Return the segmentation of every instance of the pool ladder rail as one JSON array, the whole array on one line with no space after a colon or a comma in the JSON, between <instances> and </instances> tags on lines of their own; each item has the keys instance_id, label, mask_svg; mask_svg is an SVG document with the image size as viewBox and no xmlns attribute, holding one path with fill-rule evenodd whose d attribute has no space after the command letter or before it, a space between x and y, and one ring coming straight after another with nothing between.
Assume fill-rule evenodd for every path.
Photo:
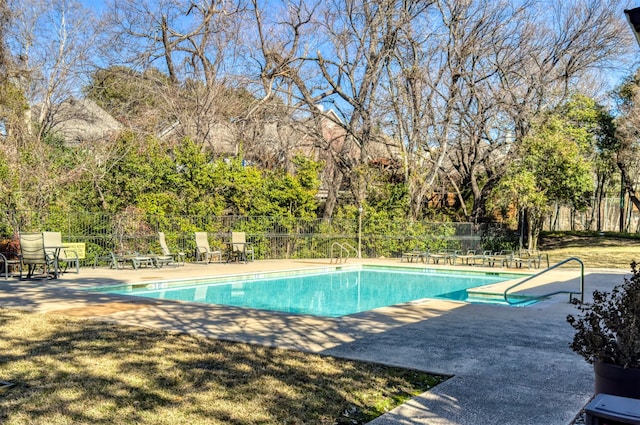
<instances>
[{"instance_id":1,"label":"pool ladder rail","mask_svg":"<svg viewBox=\"0 0 640 425\"><path fill-rule=\"evenodd\" d=\"M330 263L333 263L334 259L335 259L336 264L342 262L346 262L349 257L350 250L353 251L357 258L358 251L351 245L345 242L343 243L338 242L334 242L331 246L330 253ZM338 252L334 257L334 248L339 248Z\"/></svg>"},{"instance_id":2,"label":"pool ladder rail","mask_svg":"<svg viewBox=\"0 0 640 425\"><path fill-rule=\"evenodd\" d=\"M542 299L550 296L564 293L569 294L570 303L574 295L580 295L580 301L584 303L584 264L581 259L574 257L570 257L527 278L505 289L503 296L506 303L513 305L521 304L536 299ZM509 299L509 292L513 289L527 282L561 266L572 261L580 263L580 287L579 291L572 291L562 290L540 295L532 296L528 296L527 299L522 300L522 299L516 301Z\"/></svg>"}]
</instances>

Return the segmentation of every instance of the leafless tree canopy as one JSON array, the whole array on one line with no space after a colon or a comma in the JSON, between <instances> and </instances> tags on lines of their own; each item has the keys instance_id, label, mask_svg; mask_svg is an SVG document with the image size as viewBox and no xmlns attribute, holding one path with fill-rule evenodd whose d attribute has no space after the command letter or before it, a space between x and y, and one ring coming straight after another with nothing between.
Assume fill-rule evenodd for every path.
<instances>
[{"instance_id":1,"label":"leafless tree canopy","mask_svg":"<svg viewBox=\"0 0 640 425\"><path fill-rule=\"evenodd\" d=\"M485 201L509 161L513 146L526 135L534 116L563 102L573 91L615 67L632 47L621 5L615 0L283 0L278 2L257 0L110 0L93 26L89 12L71 1L30 1L30 7L16 0L0 0L0 25L3 29L0 47L10 49L12 57L0 53L0 68L5 76L11 59L25 72L17 80L31 104L39 103L39 138L55 125L58 104L84 87L91 94L107 100L101 105L128 127L161 137L189 138L219 154L243 152L248 159L266 166L287 166L293 152L302 152L325 161L324 184L328 194L324 215L331 216L341 194L346 188L356 203L363 203L370 183L368 165L380 158L393 158L408 190L411 217L419 218L425 204L445 186L457 193L464 217L478 219L485 215ZM128 87L116 96L114 89Z\"/></svg>"}]
</instances>

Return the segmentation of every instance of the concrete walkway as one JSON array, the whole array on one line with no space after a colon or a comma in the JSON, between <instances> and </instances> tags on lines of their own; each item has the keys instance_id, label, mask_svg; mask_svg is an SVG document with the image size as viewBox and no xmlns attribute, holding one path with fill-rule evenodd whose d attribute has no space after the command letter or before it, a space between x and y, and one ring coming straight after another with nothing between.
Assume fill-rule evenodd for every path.
<instances>
[{"instance_id":1,"label":"concrete walkway","mask_svg":"<svg viewBox=\"0 0 640 425\"><path fill-rule=\"evenodd\" d=\"M568 348L574 330L566 323L566 316L577 311L564 294L528 307L511 307L430 300L380 309L340 318L320 318L221 306L153 300L86 292L79 289L109 284L177 279L275 270L330 266L327 260L257 261L247 264L191 264L176 268L131 270L83 269L79 275L67 273L60 280L46 281L0 280L0 306L34 311L92 318L168 330L177 330L213 338L266 345L411 368L453 376L449 380L372 422L372 425L397 424L463 425L494 424L526 424L565 425L571 422L592 396L593 378L592 367ZM561 268L536 279L536 287L526 290L546 292L578 288L579 269ZM618 270L588 270L585 279L587 296L595 289L607 289L622 282L625 272ZM399 260L361 260L363 264L401 265ZM425 266L402 263L403 266L421 267Z\"/></svg>"}]
</instances>

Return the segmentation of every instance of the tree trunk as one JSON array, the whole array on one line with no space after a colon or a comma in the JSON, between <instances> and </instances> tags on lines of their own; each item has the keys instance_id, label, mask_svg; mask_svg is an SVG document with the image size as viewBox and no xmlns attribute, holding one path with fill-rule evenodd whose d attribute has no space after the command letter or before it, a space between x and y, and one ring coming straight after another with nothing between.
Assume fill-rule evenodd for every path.
<instances>
[{"instance_id":1,"label":"tree trunk","mask_svg":"<svg viewBox=\"0 0 640 425\"><path fill-rule=\"evenodd\" d=\"M334 167L333 177L329 183L328 190L327 198L323 212L323 219L328 219L332 217L334 211L336 206L337 206L339 190L342 184L343 176L342 172L340 171L338 167Z\"/></svg>"},{"instance_id":2,"label":"tree trunk","mask_svg":"<svg viewBox=\"0 0 640 425\"><path fill-rule=\"evenodd\" d=\"M625 232L627 227L625 223L626 207L625 209L624 198L627 194L631 203L640 211L640 199L637 195L632 178L629 175L629 173L624 163L618 161L617 164L621 172L620 208L620 232Z\"/></svg>"}]
</instances>

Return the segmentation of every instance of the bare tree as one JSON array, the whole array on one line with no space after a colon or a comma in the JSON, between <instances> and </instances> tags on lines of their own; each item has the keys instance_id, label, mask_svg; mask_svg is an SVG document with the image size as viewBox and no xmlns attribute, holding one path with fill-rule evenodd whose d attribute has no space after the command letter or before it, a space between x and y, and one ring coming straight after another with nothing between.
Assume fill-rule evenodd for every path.
<instances>
[{"instance_id":1,"label":"bare tree","mask_svg":"<svg viewBox=\"0 0 640 425\"><path fill-rule=\"evenodd\" d=\"M486 200L502 174L504 165L510 161L511 144L519 142L528 133L530 124L537 115L564 102L582 80L610 67L615 59L620 57L627 39L620 39L620 33L624 31L624 21L617 14L616 2L599 0L552 1L518 3L518 7L503 5L493 8L492 2L474 2L476 9L469 15L489 23L487 32L466 31L476 37L465 39L464 44L471 43L471 51L464 70L465 93L462 97L467 100L459 109L461 116L455 120L462 125L458 134L462 136L452 158L465 186L469 185L473 194L474 204L471 216L477 220L488 215L485 206ZM483 185L478 185L478 179L483 179Z\"/></svg>"},{"instance_id":2,"label":"bare tree","mask_svg":"<svg viewBox=\"0 0 640 425\"><path fill-rule=\"evenodd\" d=\"M8 34L10 46L19 59L17 65L22 71L18 79L19 85L30 105L37 105L37 116L30 117L39 125L34 135L38 141L55 125L58 106L67 98L79 95L94 38L90 16L79 2L66 0L22 2L10 0L14 18L11 30Z\"/></svg>"},{"instance_id":3,"label":"bare tree","mask_svg":"<svg viewBox=\"0 0 640 425\"><path fill-rule=\"evenodd\" d=\"M509 67L500 71L500 86L504 96L504 114L512 120L514 143L518 143L528 134L531 122L543 112L553 109L565 101L583 80L591 78L596 73L610 69L623 52L629 41L618 2L607 0L575 0L571 1L551 0L538 4L532 15L519 26L517 50L512 50L514 60ZM476 216L486 215L484 197L480 203L476 202ZM499 179L488 179L484 189L492 187ZM522 219L526 222L534 221L532 217L526 216Z\"/></svg>"},{"instance_id":4,"label":"bare tree","mask_svg":"<svg viewBox=\"0 0 640 425\"><path fill-rule=\"evenodd\" d=\"M11 66L12 58L5 39L5 35L10 24L11 14L7 0L0 0L0 81L5 82L9 75Z\"/></svg>"},{"instance_id":5,"label":"bare tree","mask_svg":"<svg viewBox=\"0 0 640 425\"><path fill-rule=\"evenodd\" d=\"M500 144L495 140L487 139L492 125L496 125L497 100L492 90L497 78L495 44L510 36L509 28L515 25L514 18L519 11L509 8L508 2L480 1L473 2L437 1L429 16L415 21L413 27L407 26L396 59L389 65L389 101L393 107L393 114L389 121L395 126L394 134L401 143L407 184L411 200L411 217L418 218L422 212L427 198L431 198L438 182L454 187L464 209L464 196L457 182L461 182L480 193L476 178L480 175L481 163L491 156L494 146Z\"/></svg>"},{"instance_id":6,"label":"bare tree","mask_svg":"<svg viewBox=\"0 0 640 425\"><path fill-rule=\"evenodd\" d=\"M327 138L318 130L316 141L329 154L328 158L333 170L328 186L328 196L324 211L325 217L330 217L337 203L338 192L346 177L357 203L363 203L367 183L361 170L366 163L370 146L383 137L379 125L382 115L379 92L381 81L386 78L385 67L396 49L402 28L412 19L424 11L429 2L385 0L366 2L350 0L338 0L324 3L300 1L289 5L286 21L267 21L262 12L256 14L264 60L261 74L267 95L285 87L285 81L292 83L295 90L287 92L295 96L294 106L305 109L318 129L326 116L318 104L329 104L338 113L333 123L344 131L336 138ZM290 39L266 37L272 33L292 35Z\"/></svg>"},{"instance_id":7,"label":"bare tree","mask_svg":"<svg viewBox=\"0 0 640 425\"><path fill-rule=\"evenodd\" d=\"M169 85L161 77L157 85L157 94L164 102L157 108L167 129L177 123L176 131L179 136L188 136L202 145L215 142L211 134L226 107L223 95L227 85L233 85L237 65L239 43L241 2L220 0L208 2L197 2L182 0L164 0L157 2L142 2L134 0L112 2L109 9L103 16L102 28L106 37L104 45L105 53L112 63L122 63L143 70L153 66L168 74Z\"/></svg>"},{"instance_id":8,"label":"bare tree","mask_svg":"<svg viewBox=\"0 0 640 425\"><path fill-rule=\"evenodd\" d=\"M253 0L253 6L262 56L259 60L264 99L277 94L290 100L291 109L305 109L318 125L322 115L315 106L320 103L330 104L342 119L335 122L345 131L339 144L318 135L317 144L330 153L329 164L335 165L325 212L330 217L336 204L338 190L346 177L357 202L362 202L366 186L362 180L362 167L367 161L368 147L377 142L389 144L402 152L405 178L411 200L411 216L417 218L437 185L445 183L455 188L463 206L470 192L474 203L470 216L478 220L487 215L484 204L510 158L510 144L515 143L527 134L529 123L537 114L562 102L581 79L606 66L620 53L622 47L616 36L624 29L615 4L612 0L530 1L523 2L478 0L461 2L452 0L359 2L346 0L318 3L301 0L287 4L286 12L275 19L261 9L258 0Z\"/></svg>"},{"instance_id":9,"label":"bare tree","mask_svg":"<svg viewBox=\"0 0 640 425\"><path fill-rule=\"evenodd\" d=\"M640 110L640 73L638 70L635 75L627 80L618 90L620 115L616 121L616 135L620 144L616 153L615 161L621 173L621 197L628 196L634 207L640 209ZM624 214L621 207L620 231L626 231L624 220Z\"/></svg>"},{"instance_id":10,"label":"bare tree","mask_svg":"<svg viewBox=\"0 0 640 425\"><path fill-rule=\"evenodd\" d=\"M3 150L5 154L14 158L17 156L17 148L23 135L27 129L23 114L25 103L24 95L17 84L22 73L16 63L16 59L11 51L9 43L13 20L13 15L6 0L0 0L0 138L3 142Z\"/></svg>"},{"instance_id":11,"label":"bare tree","mask_svg":"<svg viewBox=\"0 0 640 425\"><path fill-rule=\"evenodd\" d=\"M68 163L69 169L58 171L51 154L52 146L44 142L51 131L57 116L57 107L63 99L78 94L92 40L91 18L78 2L64 0L23 2L8 0L6 4L11 11L11 17L3 31L4 44L14 58L11 64L12 71L8 81L14 91L15 109L21 115L16 139L13 176L16 182L14 188L15 208L36 209L47 207L61 191L62 185L79 177L79 172Z\"/></svg>"},{"instance_id":12,"label":"bare tree","mask_svg":"<svg viewBox=\"0 0 640 425\"><path fill-rule=\"evenodd\" d=\"M448 159L457 174L465 194L459 193L463 206L470 194L473 201L472 209L466 217L477 220L485 216L484 203L508 162L509 146L513 141L513 123L504 109L504 92L501 88L500 79L504 71L512 69L518 62L519 32L530 17L528 10L533 2L520 2L516 7L509 1L486 1L480 0L459 8L456 2L440 2L440 10L448 23L444 26L449 29L448 49L457 52L459 95L455 100L454 114L447 124L451 129L451 138Z\"/></svg>"}]
</instances>

